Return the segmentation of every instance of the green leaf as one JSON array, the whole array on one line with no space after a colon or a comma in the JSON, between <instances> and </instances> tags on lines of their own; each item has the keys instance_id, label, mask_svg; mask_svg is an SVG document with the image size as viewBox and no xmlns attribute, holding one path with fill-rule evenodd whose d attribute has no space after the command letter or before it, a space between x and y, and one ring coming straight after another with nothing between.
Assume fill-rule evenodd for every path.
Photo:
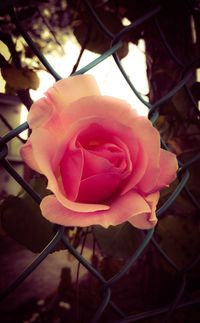
<instances>
[{"instance_id":1,"label":"green leaf","mask_svg":"<svg viewBox=\"0 0 200 323\"><path fill-rule=\"evenodd\" d=\"M94 235L101 250L104 256L110 256L120 258L126 258L131 256L139 246L141 242L142 242L144 238L144 234L142 230L139 230L135 228L127 222L116 226L111 226L107 229L100 226L93 226Z\"/></svg>"}]
</instances>

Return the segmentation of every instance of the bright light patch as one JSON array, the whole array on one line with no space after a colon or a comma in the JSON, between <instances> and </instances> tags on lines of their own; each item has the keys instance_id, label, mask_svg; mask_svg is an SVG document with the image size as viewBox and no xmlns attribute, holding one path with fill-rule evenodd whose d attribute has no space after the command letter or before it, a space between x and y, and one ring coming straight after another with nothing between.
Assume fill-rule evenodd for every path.
<instances>
[{"instance_id":1,"label":"bright light patch","mask_svg":"<svg viewBox=\"0 0 200 323\"><path fill-rule=\"evenodd\" d=\"M37 74L40 80L40 84L39 88L35 91L36 90L30 90L30 95L34 102L35 101L39 99L44 96L44 92L46 92L48 88L50 88L55 82L55 80L53 76L49 73L43 70L42 70L37 73Z\"/></svg>"},{"instance_id":2,"label":"bright light patch","mask_svg":"<svg viewBox=\"0 0 200 323\"><path fill-rule=\"evenodd\" d=\"M25 121L26 123L28 112L27 108L23 105L21 105L20 118L20 124L24 123ZM22 139L26 140L28 136L28 130L26 130L21 133L19 135Z\"/></svg>"},{"instance_id":3,"label":"bright light patch","mask_svg":"<svg viewBox=\"0 0 200 323\"><path fill-rule=\"evenodd\" d=\"M197 68L196 71L196 81L199 82L200 82L200 68Z\"/></svg>"},{"instance_id":4,"label":"bright light patch","mask_svg":"<svg viewBox=\"0 0 200 323\"><path fill-rule=\"evenodd\" d=\"M190 20L191 30L192 40L195 45L197 41L197 35L196 31L195 22L193 16L190 16Z\"/></svg>"},{"instance_id":5,"label":"bright light patch","mask_svg":"<svg viewBox=\"0 0 200 323\"><path fill-rule=\"evenodd\" d=\"M112 56L99 64L86 73L93 75L97 81L102 94L117 97L126 101L131 104L133 108L137 110L139 115L147 115L148 111L146 106L137 98L127 83L116 65ZM129 53L122 61L123 66L135 87L142 95L145 100L149 100L146 94L148 94L149 90L146 72L145 41L140 40L138 46L131 43L129 45ZM63 77L68 77L71 73L80 52L80 46L77 42L74 36L68 38L68 40L64 46L64 48L66 55L60 57L53 54L46 55L46 57L55 70ZM53 77L48 72L40 71L38 75L40 79L40 87L35 91L31 90L30 92L31 96L34 101L42 97L44 92L55 82ZM100 55L86 50L84 52L78 69L83 67L98 57Z\"/></svg>"},{"instance_id":6,"label":"bright light patch","mask_svg":"<svg viewBox=\"0 0 200 323\"><path fill-rule=\"evenodd\" d=\"M130 20L128 18L124 17L122 20L123 27L124 25L125 27L131 24Z\"/></svg>"}]
</instances>

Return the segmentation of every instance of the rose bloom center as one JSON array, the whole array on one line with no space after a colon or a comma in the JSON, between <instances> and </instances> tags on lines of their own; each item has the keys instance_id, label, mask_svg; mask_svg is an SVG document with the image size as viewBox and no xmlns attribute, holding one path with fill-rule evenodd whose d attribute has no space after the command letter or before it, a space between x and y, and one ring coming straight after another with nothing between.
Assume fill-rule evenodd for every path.
<instances>
[{"instance_id":1,"label":"rose bloom center","mask_svg":"<svg viewBox=\"0 0 200 323\"><path fill-rule=\"evenodd\" d=\"M71 139L66 148L60 163L60 174L62 181L63 190L68 198L73 201L88 203L95 203L104 202L110 200L119 194L132 170L132 165L128 148L127 147L114 132L97 123L93 123L81 131Z\"/></svg>"}]
</instances>

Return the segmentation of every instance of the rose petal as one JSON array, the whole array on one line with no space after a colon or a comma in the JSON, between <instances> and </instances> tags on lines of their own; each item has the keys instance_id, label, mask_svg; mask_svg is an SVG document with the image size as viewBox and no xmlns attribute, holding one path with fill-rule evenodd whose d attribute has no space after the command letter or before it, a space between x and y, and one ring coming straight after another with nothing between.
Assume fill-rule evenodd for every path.
<instances>
[{"instance_id":1,"label":"rose petal","mask_svg":"<svg viewBox=\"0 0 200 323\"><path fill-rule=\"evenodd\" d=\"M87 144L89 140L96 141L110 142L115 144L124 151L126 158L127 168L125 172L124 171L124 176L127 176L131 173L130 177L126 179L123 183L124 186L122 194L126 193L133 188L140 180L143 176L146 170L148 160L146 155L142 144L139 145L136 139L135 131L132 128L128 127L121 123L115 121L114 119L110 120L104 117L89 117L73 123L66 133L62 140L65 142L71 138L75 139L80 142L82 145Z\"/></svg>"},{"instance_id":2,"label":"rose petal","mask_svg":"<svg viewBox=\"0 0 200 323\"><path fill-rule=\"evenodd\" d=\"M87 177L103 173L107 173L112 171L113 170L113 166L112 165L109 161L102 157L98 156L92 151L86 150L87 149L82 149L84 158L84 164L82 178L83 179L87 178Z\"/></svg>"},{"instance_id":3,"label":"rose petal","mask_svg":"<svg viewBox=\"0 0 200 323\"><path fill-rule=\"evenodd\" d=\"M114 167L120 171L121 171L121 174L127 167L127 161L126 154L126 150L123 150L118 146L112 142L99 145L100 146L94 146L92 149L90 146L92 155L98 158L103 158L109 165ZM113 142L114 138L112 138L112 140Z\"/></svg>"},{"instance_id":4,"label":"rose petal","mask_svg":"<svg viewBox=\"0 0 200 323\"><path fill-rule=\"evenodd\" d=\"M138 141L143 148L143 151L141 151L142 157L143 158L145 153L148 159L147 162L147 166L143 176L138 185L139 190L145 193L149 193L154 188L158 178L160 166L160 136L158 131L153 127L151 123L147 118L143 117L138 117L132 125L132 128Z\"/></svg>"},{"instance_id":5,"label":"rose petal","mask_svg":"<svg viewBox=\"0 0 200 323\"><path fill-rule=\"evenodd\" d=\"M34 157L32 150L32 145L30 140L28 139L26 143L22 146L20 150L20 154L23 159L28 166L37 172L41 172L39 167Z\"/></svg>"},{"instance_id":6,"label":"rose petal","mask_svg":"<svg viewBox=\"0 0 200 323\"><path fill-rule=\"evenodd\" d=\"M100 211L88 213L76 212L70 210L66 208L58 201L54 195L50 195L45 197L42 201L40 205L43 216L51 222L67 226L78 226L83 227L91 225L100 224L105 227L107 227L110 225L116 225L128 220L134 216L145 213L152 213L149 205L142 196L140 196L137 192L129 191L128 193L118 198L110 205L110 209L105 211Z\"/></svg>"},{"instance_id":7,"label":"rose petal","mask_svg":"<svg viewBox=\"0 0 200 323\"><path fill-rule=\"evenodd\" d=\"M142 145L140 148L140 154L138 158L138 144L136 140L135 135L130 127L127 127L123 124L115 121L114 119L110 120L104 117L89 117L76 122L75 122L69 127L63 140L64 143L71 138L76 139L81 145L85 145L89 148L88 144L89 140L92 142L105 142L114 144L120 148L124 153L126 161L127 167L124 171L124 178L131 174L126 183L126 180L123 184L128 186L126 192L132 188L134 183L136 185L143 175L146 169L147 160L145 155L145 151L142 155Z\"/></svg>"},{"instance_id":8,"label":"rose petal","mask_svg":"<svg viewBox=\"0 0 200 323\"><path fill-rule=\"evenodd\" d=\"M135 143L133 142L134 149L132 148L130 152L133 156L132 157L133 163L133 167L132 165L133 170L129 178L128 179L126 184L123 189L121 193L121 195L126 194L129 190L134 189L134 188L142 178L143 177L145 172L146 172L148 161L148 157L144 149L141 145L140 146L136 140Z\"/></svg>"},{"instance_id":9,"label":"rose petal","mask_svg":"<svg viewBox=\"0 0 200 323\"><path fill-rule=\"evenodd\" d=\"M178 162L176 158L176 155L170 152L163 149L161 149L160 158L160 171L158 179L156 185L153 189L154 191L159 190L164 187L169 186L170 183L174 181L176 177L176 173L178 169Z\"/></svg>"},{"instance_id":10,"label":"rose petal","mask_svg":"<svg viewBox=\"0 0 200 323\"><path fill-rule=\"evenodd\" d=\"M42 99L38 101L33 104L29 113L28 118L29 127L34 130L38 128L46 128L52 135L57 137L58 139L62 140L63 136L65 135L66 129L63 124L58 113L56 112L54 107L52 105L47 99L43 98ZM40 115L41 112L41 117Z\"/></svg>"},{"instance_id":11,"label":"rose petal","mask_svg":"<svg viewBox=\"0 0 200 323\"><path fill-rule=\"evenodd\" d=\"M149 204L151 211L151 213L148 213L138 214L132 217L128 220L129 222L130 223L137 228L144 229L149 229L155 226L157 222L156 212L156 208L159 198L160 195L159 192L155 192L145 197L146 202Z\"/></svg>"},{"instance_id":12,"label":"rose petal","mask_svg":"<svg viewBox=\"0 0 200 323\"><path fill-rule=\"evenodd\" d=\"M83 97L91 96L95 95L99 97L100 93L97 83L92 75L88 75L84 74L86 75L81 75L73 76L63 79L55 83L45 94L50 100L53 104L57 110L58 113L61 113L62 110L67 110L68 106L73 102L78 100Z\"/></svg>"},{"instance_id":13,"label":"rose petal","mask_svg":"<svg viewBox=\"0 0 200 323\"><path fill-rule=\"evenodd\" d=\"M54 109L51 103L45 98L42 98L33 103L28 114L27 121L31 129L40 127L48 121L52 114Z\"/></svg>"},{"instance_id":14,"label":"rose petal","mask_svg":"<svg viewBox=\"0 0 200 323\"><path fill-rule=\"evenodd\" d=\"M87 212L91 212L99 210L104 210L110 208L106 205L98 204L93 204L79 203L68 200L63 192L62 187L58 185L58 181L55 175L56 169L59 164L61 157L63 154L63 149L66 147L59 146L57 139L45 129L40 128L34 130L30 137L31 143L32 143L33 153L34 159L37 155L37 162L39 165L42 174L46 176L48 180L48 187L56 196L59 202L64 206L75 211Z\"/></svg>"},{"instance_id":15,"label":"rose petal","mask_svg":"<svg viewBox=\"0 0 200 323\"><path fill-rule=\"evenodd\" d=\"M106 198L110 198L116 187L116 182L118 187L118 185L123 173L119 167L115 167L109 160L103 157L105 153L102 148L101 151L96 151L91 144L92 142L105 139L109 141L115 140L103 127L103 126L96 123L92 123L90 118L71 127L66 134L67 138L69 141L60 163L60 170L64 188L68 198L73 201L77 199L80 183L82 179L81 192L79 195L78 200L83 202L91 202L91 197L94 203L99 200L98 195ZM108 193L108 189L110 185L106 184L106 180L102 181L102 172L106 176L107 173L109 180L114 180L111 191L110 188ZM87 150L81 146L84 142L91 150ZM105 120L95 118L95 122L105 122ZM99 184L99 194L94 194ZM118 151L123 152L117 145ZM88 192L89 186L91 190L90 195ZM95 186L95 177L98 182ZM84 186L85 193L83 193L83 188ZM114 158L116 154L112 154ZM100 147L105 147L101 144ZM90 141L92 137L93 141ZM62 141L66 143L66 140ZM88 189L85 189L87 185ZM100 191L102 189L104 193Z\"/></svg>"},{"instance_id":16,"label":"rose petal","mask_svg":"<svg viewBox=\"0 0 200 323\"><path fill-rule=\"evenodd\" d=\"M76 102L70 106L68 112L73 107L74 111L78 111L82 114L81 111L86 112L86 115L92 111L92 107L90 105L93 100L94 103L93 110L98 116L90 117L83 119L79 124L78 122L74 123L74 133L76 133L81 126L81 123L85 123L89 126L93 123L99 124L96 133L100 133L104 136L105 129L108 129L111 135L120 138L120 140L125 142L129 149L134 168L129 180L123 190L122 194L125 194L137 184L139 188L142 192L147 193L155 186L159 173L160 147L160 137L158 132L147 118L136 116L133 110L133 116L130 112L130 107L120 100L116 100L114 108L112 104L115 99L105 97L100 100L96 97L89 98L83 99ZM105 108L108 109L105 120ZM123 123L123 120L127 122L129 126ZM62 120L66 122L64 114ZM79 111L79 104L82 109ZM104 127L104 131L100 129ZM115 114L115 107L117 112Z\"/></svg>"},{"instance_id":17,"label":"rose petal","mask_svg":"<svg viewBox=\"0 0 200 323\"><path fill-rule=\"evenodd\" d=\"M126 101L119 99L107 96L87 96L89 97L84 96L78 100L73 102L65 108L61 114L61 118L65 126L70 125L74 122L83 118L92 117L97 117L106 118L110 121L110 125L112 124L112 120L119 123L124 125L127 127L131 126L132 120L138 116L136 111Z\"/></svg>"},{"instance_id":18,"label":"rose petal","mask_svg":"<svg viewBox=\"0 0 200 323\"><path fill-rule=\"evenodd\" d=\"M92 203L96 203L110 199L114 194L118 188L121 181L121 177L120 174L116 173L101 173L103 174L99 174L91 176L82 180L80 184L78 197L77 200L78 201Z\"/></svg>"},{"instance_id":19,"label":"rose petal","mask_svg":"<svg viewBox=\"0 0 200 323\"><path fill-rule=\"evenodd\" d=\"M79 188L82 176L84 160L83 159L83 153L81 149L74 148L73 150L68 147L67 147L60 163L60 168L61 176L65 192L67 196L70 200L75 201L77 198L79 190Z\"/></svg>"},{"instance_id":20,"label":"rose petal","mask_svg":"<svg viewBox=\"0 0 200 323\"><path fill-rule=\"evenodd\" d=\"M42 126L48 127L48 129L57 131L57 135L59 135L61 126L60 119L59 115L63 109L67 110L66 109L68 105L84 96L85 97L93 95L101 95L96 82L93 76L87 75L83 75L81 76L76 76L63 79L57 82L44 94L47 96L40 99L33 103L29 112L27 120L30 127L32 129ZM66 125L65 123L64 127L65 129Z\"/></svg>"}]
</instances>

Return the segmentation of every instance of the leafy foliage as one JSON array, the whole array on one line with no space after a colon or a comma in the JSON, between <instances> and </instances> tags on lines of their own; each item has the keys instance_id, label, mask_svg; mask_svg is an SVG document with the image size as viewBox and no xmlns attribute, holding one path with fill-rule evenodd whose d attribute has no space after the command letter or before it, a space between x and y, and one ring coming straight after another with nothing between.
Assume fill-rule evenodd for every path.
<instances>
[{"instance_id":1,"label":"leafy foliage","mask_svg":"<svg viewBox=\"0 0 200 323\"><path fill-rule=\"evenodd\" d=\"M94 24L93 20L88 13L83 11L83 12L76 24L75 24L73 32L81 46L84 47L93 52L101 54L105 52L110 46L110 40L107 38L96 24ZM123 27L122 23L120 18L116 16L113 12L107 11L102 7L96 9L96 13L103 23L108 29L110 31L114 33L114 34L120 31ZM122 48L118 52L120 58L125 57L128 53L128 44L125 42Z\"/></svg>"},{"instance_id":2,"label":"leafy foliage","mask_svg":"<svg viewBox=\"0 0 200 323\"><path fill-rule=\"evenodd\" d=\"M34 203L30 203L27 199L22 199L18 197L12 196L8 196L1 206L1 221L4 231L11 237L29 249L34 252L40 252L53 237L53 226L43 218L40 212L39 206L33 202Z\"/></svg>"},{"instance_id":3,"label":"leafy foliage","mask_svg":"<svg viewBox=\"0 0 200 323\"><path fill-rule=\"evenodd\" d=\"M190 214L187 216L182 213L179 216L169 215L159 221L156 231L156 233L159 244L162 248L167 254L176 264L181 269L186 266L190 264L199 255L200 249L199 219L194 214L192 215Z\"/></svg>"},{"instance_id":4,"label":"leafy foliage","mask_svg":"<svg viewBox=\"0 0 200 323\"><path fill-rule=\"evenodd\" d=\"M131 256L136 250L144 239L144 234L142 231L135 228L127 222L116 226L111 226L107 229L100 226L93 226L93 232L99 246L104 256L110 256L118 258L127 258Z\"/></svg>"},{"instance_id":5,"label":"leafy foliage","mask_svg":"<svg viewBox=\"0 0 200 323\"><path fill-rule=\"evenodd\" d=\"M19 196L8 196L3 202L0 206L1 225L4 231L11 237L23 245L27 248L34 252L40 252L48 244L55 234L54 235L53 224L46 220L42 215L39 206L27 193L23 193L21 197ZM44 179L34 179L32 182L32 186L36 191L39 187L39 193L43 196L50 193L45 189L45 183Z\"/></svg>"},{"instance_id":6,"label":"leafy foliage","mask_svg":"<svg viewBox=\"0 0 200 323\"><path fill-rule=\"evenodd\" d=\"M6 86L15 91L18 90L22 90L31 89L36 90L39 86L39 79L37 75L34 71L27 68L19 68L19 69L14 66L10 66L1 69L1 73L3 77L6 82Z\"/></svg>"}]
</instances>

